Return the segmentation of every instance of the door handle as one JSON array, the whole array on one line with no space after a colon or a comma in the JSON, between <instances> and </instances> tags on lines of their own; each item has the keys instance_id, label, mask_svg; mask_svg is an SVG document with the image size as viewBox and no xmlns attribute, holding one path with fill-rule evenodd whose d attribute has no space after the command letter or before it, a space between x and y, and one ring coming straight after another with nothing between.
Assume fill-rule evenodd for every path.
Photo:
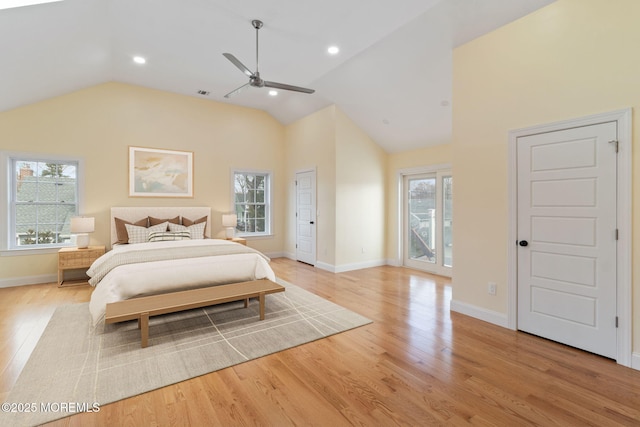
<instances>
[{"instance_id":1,"label":"door handle","mask_svg":"<svg viewBox=\"0 0 640 427\"><path fill-rule=\"evenodd\" d=\"M523 247L524 247L528 246L528 242L525 240L520 240L518 244Z\"/></svg>"},{"instance_id":2,"label":"door handle","mask_svg":"<svg viewBox=\"0 0 640 427\"><path fill-rule=\"evenodd\" d=\"M310 221L310 224L314 224L314 221Z\"/></svg>"}]
</instances>

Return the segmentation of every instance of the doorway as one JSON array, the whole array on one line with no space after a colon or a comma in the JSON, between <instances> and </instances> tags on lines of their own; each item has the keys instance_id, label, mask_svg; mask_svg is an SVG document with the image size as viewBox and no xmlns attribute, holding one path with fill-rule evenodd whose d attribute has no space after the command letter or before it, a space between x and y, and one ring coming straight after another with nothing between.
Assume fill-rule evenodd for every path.
<instances>
[{"instance_id":1,"label":"doorway","mask_svg":"<svg viewBox=\"0 0 640 427\"><path fill-rule=\"evenodd\" d=\"M628 162L630 143L629 112L624 111L516 131L510 133L510 197L512 210L510 229L513 244L509 253L510 299L509 324L514 328L611 358L630 366L630 308L624 298L630 299L630 194L630 166Z\"/></svg>"},{"instance_id":2,"label":"doorway","mask_svg":"<svg viewBox=\"0 0 640 427\"><path fill-rule=\"evenodd\" d=\"M453 177L450 169L443 168L427 172L407 174L403 175L403 200L402 204L403 230L403 265L425 271L445 276L450 277L453 264L453 247L452 240L453 216Z\"/></svg>"}]
</instances>

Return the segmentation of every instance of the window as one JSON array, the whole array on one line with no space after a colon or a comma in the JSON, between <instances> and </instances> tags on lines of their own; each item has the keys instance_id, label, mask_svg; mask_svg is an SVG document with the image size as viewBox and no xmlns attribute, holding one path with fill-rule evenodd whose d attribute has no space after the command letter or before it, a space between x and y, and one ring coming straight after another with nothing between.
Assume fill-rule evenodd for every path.
<instances>
[{"instance_id":1,"label":"window","mask_svg":"<svg viewBox=\"0 0 640 427\"><path fill-rule=\"evenodd\" d=\"M233 171L233 178L234 210L237 216L238 220L236 228L238 234L242 236L257 235L269 235L271 231L270 216L270 172L263 172Z\"/></svg>"},{"instance_id":2,"label":"window","mask_svg":"<svg viewBox=\"0 0 640 427\"><path fill-rule=\"evenodd\" d=\"M78 214L79 161L75 160L38 159L27 156L10 156L8 161L9 177L9 220L8 249L25 249L68 245L71 239L69 227L71 217Z\"/></svg>"}]
</instances>

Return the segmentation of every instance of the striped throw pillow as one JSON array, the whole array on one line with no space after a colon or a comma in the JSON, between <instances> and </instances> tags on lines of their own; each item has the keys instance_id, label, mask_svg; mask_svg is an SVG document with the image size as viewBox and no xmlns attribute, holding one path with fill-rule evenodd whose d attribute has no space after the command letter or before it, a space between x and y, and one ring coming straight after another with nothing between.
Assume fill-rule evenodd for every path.
<instances>
[{"instance_id":1,"label":"striped throw pillow","mask_svg":"<svg viewBox=\"0 0 640 427\"><path fill-rule=\"evenodd\" d=\"M188 227L181 225L170 223L168 224L170 232L186 231L190 233L192 239L204 239L204 231L206 226L206 222L202 222L188 226Z\"/></svg>"},{"instance_id":2,"label":"striped throw pillow","mask_svg":"<svg viewBox=\"0 0 640 427\"><path fill-rule=\"evenodd\" d=\"M129 224L125 224L125 225L129 238L128 244L143 243L147 243L150 233L157 232L163 232L167 230L167 222L165 222L160 224L146 228L147 227L142 227L136 226Z\"/></svg>"},{"instance_id":3,"label":"striped throw pillow","mask_svg":"<svg viewBox=\"0 0 640 427\"><path fill-rule=\"evenodd\" d=\"M159 232L153 232L149 234L148 242L167 241L186 240L191 239L191 235L188 231L168 232Z\"/></svg>"}]
</instances>

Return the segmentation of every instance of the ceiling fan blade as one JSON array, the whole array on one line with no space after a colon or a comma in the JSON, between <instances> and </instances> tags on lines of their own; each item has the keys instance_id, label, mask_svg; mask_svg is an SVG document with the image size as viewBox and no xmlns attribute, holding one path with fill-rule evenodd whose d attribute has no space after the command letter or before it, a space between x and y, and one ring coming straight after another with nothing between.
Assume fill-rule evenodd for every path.
<instances>
[{"instance_id":1,"label":"ceiling fan blade","mask_svg":"<svg viewBox=\"0 0 640 427\"><path fill-rule=\"evenodd\" d=\"M223 55L239 69L248 76L251 77L254 75L253 73L233 55L229 53L223 53Z\"/></svg>"},{"instance_id":2,"label":"ceiling fan blade","mask_svg":"<svg viewBox=\"0 0 640 427\"><path fill-rule=\"evenodd\" d=\"M229 93L223 96L226 98L229 98L243 91L248 87L250 86L250 83L247 83L235 89Z\"/></svg>"},{"instance_id":3,"label":"ceiling fan blade","mask_svg":"<svg viewBox=\"0 0 640 427\"><path fill-rule=\"evenodd\" d=\"M315 90L296 86L285 84L268 81L264 81L264 86L267 87L285 90L300 92L304 93L311 94L315 92Z\"/></svg>"}]
</instances>

